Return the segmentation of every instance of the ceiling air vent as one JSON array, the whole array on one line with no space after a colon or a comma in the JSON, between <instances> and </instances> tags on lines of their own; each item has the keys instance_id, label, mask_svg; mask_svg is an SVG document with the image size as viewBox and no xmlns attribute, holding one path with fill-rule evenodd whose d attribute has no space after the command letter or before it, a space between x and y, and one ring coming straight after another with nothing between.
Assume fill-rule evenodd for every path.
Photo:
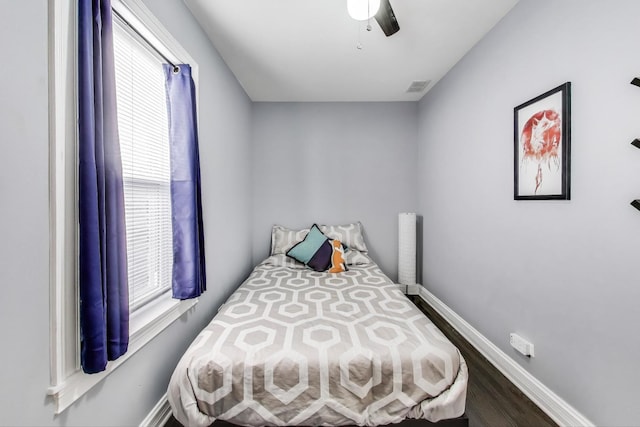
<instances>
[{"instance_id":1,"label":"ceiling air vent","mask_svg":"<svg viewBox=\"0 0 640 427\"><path fill-rule=\"evenodd\" d=\"M421 92L425 90L428 85L430 84L431 80L416 80L411 83L406 92L409 93Z\"/></svg>"}]
</instances>

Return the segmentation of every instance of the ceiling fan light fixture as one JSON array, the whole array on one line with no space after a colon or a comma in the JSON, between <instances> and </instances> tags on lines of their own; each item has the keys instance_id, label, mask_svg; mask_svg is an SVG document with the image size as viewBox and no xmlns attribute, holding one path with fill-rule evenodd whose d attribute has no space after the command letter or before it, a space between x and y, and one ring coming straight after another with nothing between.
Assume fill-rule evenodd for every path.
<instances>
[{"instance_id":1,"label":"ceiling fan light fixture","mask_svg":"<svg viewBox=\"0 0 640 427\"><path fill-rule=\"evenodd\" d=\"M361 21L370 19L377 13L380 7L380 0L347 0L347 9L350 16L355 20Z\"/></svg>"}]
</instances>

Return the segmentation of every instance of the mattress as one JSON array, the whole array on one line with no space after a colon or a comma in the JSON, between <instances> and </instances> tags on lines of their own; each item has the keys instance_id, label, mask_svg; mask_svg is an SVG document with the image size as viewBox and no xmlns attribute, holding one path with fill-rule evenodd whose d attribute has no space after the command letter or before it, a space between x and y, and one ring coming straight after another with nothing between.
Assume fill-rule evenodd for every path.
<instances>
[{"instance_id":1,"label":"mattress","mask_svg":"<svg viewBox=\"0 0 640 427\"><path fill-rule=\"evenodd\" d=\"M458 350L371 260L360 265L350 265L348 271L335 274L312 271L280 254L268 258L258 265L196 338L181 359L170 380L168 398L174 415L184 426L207 426L217 419L244 426L289 425L384 425L399 422L406 418L423 418L433 422L463 415L468 374L466 364Z\"/></svg>"}]
</instances>

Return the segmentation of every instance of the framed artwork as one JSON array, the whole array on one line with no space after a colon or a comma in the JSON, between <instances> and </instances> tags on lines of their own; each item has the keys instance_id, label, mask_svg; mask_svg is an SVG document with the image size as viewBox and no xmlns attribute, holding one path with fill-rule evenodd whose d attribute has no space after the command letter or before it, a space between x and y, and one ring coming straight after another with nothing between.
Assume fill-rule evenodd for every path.
<instances>
[{"instance_id":1,"label":"framed artwork","mask_svg":"<svg viewBox=\"0 0 640 427\"><path fill-rule=\"evenodd\" d=\"M571 83L567 82L551 90L514 108L514 200L570 200L570 135L571 129L570 106L570 95Z\"/></svg>"}]
</instances>

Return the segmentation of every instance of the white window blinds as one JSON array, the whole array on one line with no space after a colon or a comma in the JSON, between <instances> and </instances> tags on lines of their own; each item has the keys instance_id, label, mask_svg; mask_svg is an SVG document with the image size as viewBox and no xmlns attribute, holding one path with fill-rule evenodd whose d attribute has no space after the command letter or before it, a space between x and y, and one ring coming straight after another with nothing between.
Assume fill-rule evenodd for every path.
<instances>
[{"instance_id":1,"label":"white window blinds","mask_svg":"<svg viewBox=\"0 0 640 427\"><path fill-rule=\"evenodd\" d=\"M167 109L162 61L155 52L120 20L114 18L114 43L119 134L123 168L129 278L130 307L132 311L168 291L171 287L172 259L172 242L169 151Z\"/></svg>"}]
</instances>

